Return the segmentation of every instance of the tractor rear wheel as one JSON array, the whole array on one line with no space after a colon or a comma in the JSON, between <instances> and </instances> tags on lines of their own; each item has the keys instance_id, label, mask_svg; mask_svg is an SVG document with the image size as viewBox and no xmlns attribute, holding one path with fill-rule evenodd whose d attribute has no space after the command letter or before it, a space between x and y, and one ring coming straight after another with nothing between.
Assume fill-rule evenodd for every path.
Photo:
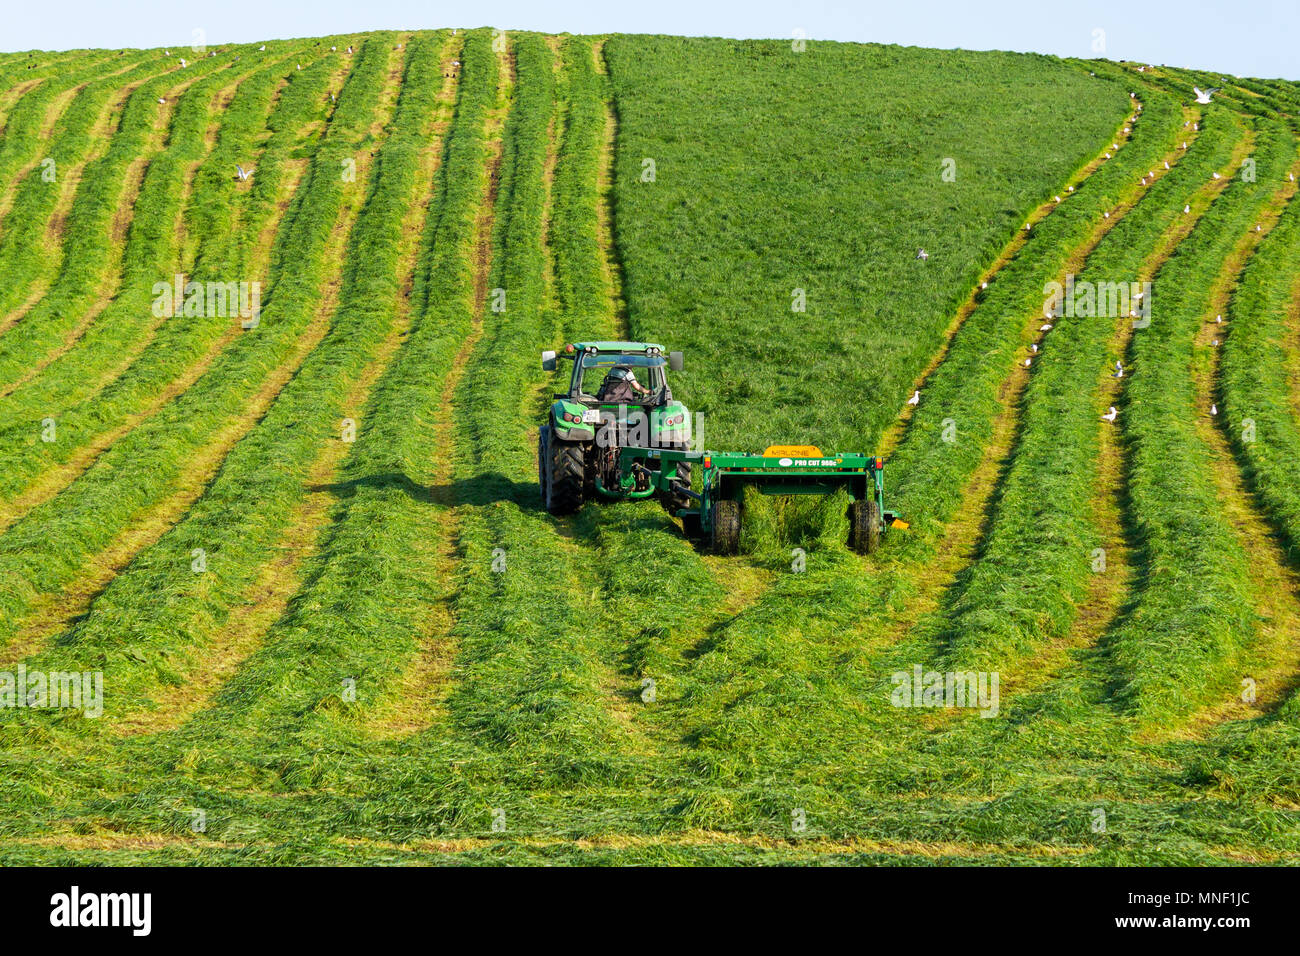
<instances>
[{"instance_id":1,"label":"tractor rear wheel","mask_svg":"<svg viewBox=\"0 0 1300 956\"><path fill-rule=\"evenodd\" d=\"M548 502L548 487L547 482L548 474L549 442L551 430L549 424L539 427L537 452L539 489L543 506Z\"/></svg>"},{"instance_id":2,"label":"tractor rear wheel","mask_svg":"<svg viewBox=\"0 0 1300 956\"><path fill-rule=\"evenodd\" d=\"M581 443L563 441L552 436L548 442L545 508L553 515L569 515L579 510L584 500L584 449Z\"/></svg>"},{"instance_id":3,"label":"tractor rear wheel","mask_svg":"<svg viewBox=\"0 0 1300 956\"><path fill-rule=\"evenodd\" d=\"M741 521L741 507L739 501L722 499L715 503L713 511L713 524L712 541L714 551L720 554L735 554L739 549L739 544Z\"/></svg>"},{"instance_id":4,"label":"tractor rear wheel","mask_svg":"<svg viewBox=\"0 0 1300 956\"><path fill-rule=\"evenodd\" d=\"M871 554L876 550L881 536L882 516L878 503L873 499L852 502L849 509L850 527L849 543L852 550L860 554Z\"/></svg>"}]
</instances>

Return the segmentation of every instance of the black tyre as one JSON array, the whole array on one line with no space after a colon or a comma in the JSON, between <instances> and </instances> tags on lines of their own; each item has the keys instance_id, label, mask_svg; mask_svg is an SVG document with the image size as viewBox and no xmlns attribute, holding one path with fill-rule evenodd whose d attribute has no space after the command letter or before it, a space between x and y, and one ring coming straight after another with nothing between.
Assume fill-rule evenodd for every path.
<instances>
[{"instance_id":1,"label":"black tyre","mask_svg":"<svg viewBox=\"0 0 1300 956\"><path fill-rule=\"evenodd\" d=\"M850 527L849 545L854 552L861 554L872 554L879 545L882 526L882 516L878 503L873 499L852 502L849 509Z\"/></svg>"},{"instance_id":2,"label":"black tyre","mask_svg":"<svg viewBox=\"0 0 1300 956\"><path fill-rule=\"evenodd\" d=\"M565 515L572 514L579 510L584 500L584 449L581 443L567 442L551 436L547 456L548 472L546 480L546 508L552 515Z\"/></svg>"},{"instance_id":3,"label":"black tyre","mask_svg":"<svg viewBox=\"0 0 1300 956\"><path fill-rule=\"evenodd\" d=\"M548 502L548 491L547 480L548 474L549 442L551 430L549 424L539 427L538 440L538 474L540 495L543 505Z\"/></svg>"},{"instance_id":4,"label":"black tyre","mask_svg":"<svg viewBox=\"0 0 1300 956\"><path fill-rule=\"evenodd\" d=\"M741 509L739 501L723 499L716 502L714 507L712 543L715 553L728 555L737 553L739 546L741 519Z\"/></svg>"}]
</instances>

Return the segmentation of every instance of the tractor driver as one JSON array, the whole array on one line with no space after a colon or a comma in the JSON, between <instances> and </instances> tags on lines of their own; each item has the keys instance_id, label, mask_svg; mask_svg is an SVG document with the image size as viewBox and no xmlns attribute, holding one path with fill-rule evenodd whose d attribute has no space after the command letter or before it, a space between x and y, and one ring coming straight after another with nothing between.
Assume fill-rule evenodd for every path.
<instances>
[{"instance_id":1,"label":"tractor driver","mask_svg":"<svg viewBox=\"0 0 1300 956\"><path fill-rule=\"evenodd\" d=\"M641 397L649 395L651 391L638 382L632 368L626 365L615 365L608 372L596 396L598 401L616 403L630 403Z\"/></svg>"}]
</instances>

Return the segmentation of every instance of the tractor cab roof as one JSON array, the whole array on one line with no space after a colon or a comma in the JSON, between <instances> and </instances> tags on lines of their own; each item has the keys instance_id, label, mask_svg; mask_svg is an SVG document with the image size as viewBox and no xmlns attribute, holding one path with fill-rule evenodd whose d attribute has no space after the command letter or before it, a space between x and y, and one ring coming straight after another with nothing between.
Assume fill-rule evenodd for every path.
<instances>
[{"instance_id":1,"label":"tractor cab roof","mask_svg":"<svg viewBox=\"0 0 1300 956\"><path fill-rule=\"evenodd\" d=\"M594 341L590 342L578 342L572 343L572 348L580 352L592 349L603 352L635 353L653 351L661 353L664 351L663 347L655 343L616 341Z\"/></svg>"}]
</instances>

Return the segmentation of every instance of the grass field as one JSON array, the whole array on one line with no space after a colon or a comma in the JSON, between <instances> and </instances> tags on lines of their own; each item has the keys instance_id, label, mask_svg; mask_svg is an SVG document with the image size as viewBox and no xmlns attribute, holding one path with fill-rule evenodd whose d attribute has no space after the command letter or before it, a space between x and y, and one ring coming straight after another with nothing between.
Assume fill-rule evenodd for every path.
<instances>
[{"instance_id":1,"label":"grass field","mask_svg":"<svg viewBox=\"0 0 1300 956\"><path fill-rule=\"evenodd\" d=\"M591 37L450 30L349 35L217 48L182 67L174 50L85 51L0 57L0 603L0 864L1196 864L1300 862L1300 125L1300 84L1031 55L630 35ZM784 441L885 455L887 497L909 522L868 558L846 548L842 498L807 507L753 499L740 557L708 554L655 502L597 505L554 519L538 503L536 437L556 384L537 355L573 339L654 340L687 353L673 390L693 411L708 448L753 451ZM898 685L917 672L995 676L997 696L980 708L905 706ZM61 708L22 698L35 676L71 672L101 679L103 695ZM239 284L256 284L261 311L239 313ZM219 285L225 309L186 305ZM1193 102L1191 85L1224 86L1209 105ZM1053 310L1050 288L1088 292Z\"/></svg>"}]
</instances>

